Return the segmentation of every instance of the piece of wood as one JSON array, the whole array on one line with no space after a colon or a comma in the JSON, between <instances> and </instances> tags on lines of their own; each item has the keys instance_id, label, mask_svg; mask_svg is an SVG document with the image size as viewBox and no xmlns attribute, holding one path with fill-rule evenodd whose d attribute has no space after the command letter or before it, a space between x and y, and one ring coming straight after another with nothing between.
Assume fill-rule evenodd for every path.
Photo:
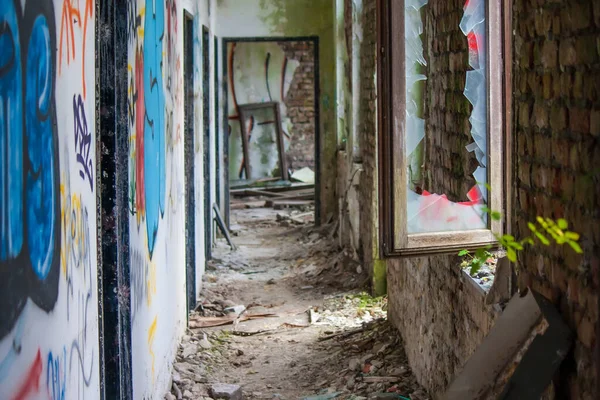
<instances>
[{"instance_id":1,"label":"piece of wood","mask_svg":"<svg viewBox=\"0 0 600 400\"><path fill-rule=\"evenodd\" d=\"M284 202L291 201L296 201L296 200L305 202L306 201L314 200L314 193L310 194L309 194L290 196L285 196L285 197L269 199L265 201L265 207L275 207L275 204L286 203Z\"/></svg>"},{"instance_id":2,"label":"piece of wood","mask_svg":"<svg viewBox=\"0 0 600 400\"><path fill-rule=\"evenodd\" d=\"M383 376L367 376L363 378L363 382L366 383L392 383L397 382L401 379L399 377Z\"/></svg>"},{"instance_id":3,"label":"piece of wood","mask_svg":"<svg viewBox=\"0 0 600 400\"><path fill-rule=\"evenodd\" d=\"M196 317L190 320L189 324L189 328L201 328L222 326L224 325L233 324L235 321L240 322L271 317L277 317L277 315L273 313L264 313L262 314L246 314L239 316L232 314L220 317Z\"/></svg>"},{"instance_id":4,"label":"piece of wood","mask_svg":"<svg viewBox=\"0 0 600 400\"><path fill-rule=\"evenodd\" d=\"M219 209L216 203L213 203L213 205L214 215L218 226L225 237L232 250L236 250L236 247L232 240L229 232L220 213Z\"/></svg>"},{"instance_id":5,"label":"piece of wood","mask_svg":"<svg viewBox=\"0 0 600 400\"><path fill-rule=\"evenodd\" d=\"M276 200L278 201L274 201L272 207L277 210L278 210L289 207L296 207L300 208L308 206L314 204L314 201L310 200Z\"/></svg>"},{"instance_id":6,"label":"piece of wood","mask_svg":"<svg viewBox=\"0 0 600 400\"><path fill-rule=\"evenodd\" d=\"M230 194L237 197L252 196L256 196L277 197L284 197L284 195L279 193L272 192L264 190L255 189L251 189L247 188L249 189L234 190L230 191Z\"/></svg>"},{"instance_id":7,"label":"piece of wood","mask_svg":"<svg viewBox=\"0 0 600 400\"><path fill-rule=\"evenodd\" d=\"M471 400L496 399L511 400L539 398L551 381L571 346L571 333L555 308L546 298L528 288L526 292L514 295L488 335L466 364L442 398L446 400Z\"/></svg>"}]
</instances>

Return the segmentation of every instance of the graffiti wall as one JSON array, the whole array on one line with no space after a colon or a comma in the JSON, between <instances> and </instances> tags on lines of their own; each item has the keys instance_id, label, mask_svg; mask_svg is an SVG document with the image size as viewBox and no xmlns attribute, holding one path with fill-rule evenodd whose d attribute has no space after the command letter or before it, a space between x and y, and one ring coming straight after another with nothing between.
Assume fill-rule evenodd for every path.
<instances>
[{"instance_id":1,"label":"graffiti wall","mask_svg":"<svg viewBox=\"0 0 600 400\"><path fill-rule=\"evenodd\" d=\"M183 137L184 133L183 24L184 9L180 0L139 0L129 2L128 17L129 32L128 57L128 82L130 146L129 177L131 276L132 367L134 399L160 398L166 391L178 341L186 324L185 237L185 193Z\"/></svg>"},{"instance_id":2,"label":"graffiti wall","mask_svg":"<svg viewBox=\"0 0 600 400\"><path fill-rule=\"evenodd\" d=\"M60 399L97 398L99 394L99 367L96 234L95 133L95 44L94 37L95 13L93 0L0 0L0 399Z\"/></svg>"}]
</instances>

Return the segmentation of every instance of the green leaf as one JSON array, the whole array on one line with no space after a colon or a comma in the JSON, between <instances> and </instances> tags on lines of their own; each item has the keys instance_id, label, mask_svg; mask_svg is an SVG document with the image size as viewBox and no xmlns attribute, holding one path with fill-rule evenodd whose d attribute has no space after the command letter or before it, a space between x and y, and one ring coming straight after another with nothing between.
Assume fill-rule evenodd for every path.
<instances>
[{"instance_id":1,"label":"green leaf","mask_svg":"<svg viewBox=\"0 0 600 400\"><path fill-rule=\"evenodd\" d=\"M519 250L519 251L524 249L522 245L520 243L516 242L512 242L508 243L508 246L517 250ZM507 250L508 252L508 249Z\"/></svg>"},{"instance_id":2,"label":"green leaf","mask_svg":"<svg viewBox=\"0 0 600 400\"><path fill-rule=\"evenodd\" d=\"M537 230L537 229L533 223L529 222L528 223L528 227L532 232L536 232Z\"/></svg>"},{"instance_id":3,"label":"green leaf","mask_svg":"<svg viewBox=\"0 0 600 400\"><path fill-rule=\"evenodd\" d=\"M483 263L481 260L478 260L473 262L470 271L470 275L473 276L480 270Z\"/></svg>"},{"instance_id":4,"label":"green leaf","mask_svg":"<svg viewBox=\"0 0 600 400\"><path fill-rule=\"evenodd\" d=\"M497 220L497 221L502 219L502 214L500 212L496 211L492 211L491 213L491 217L493 220Z\"/></svg>"},{"instance_id":5,"label":"green leaf","mask_svg":"<svg viewBox=\"0 0 600 400\"><path fill-rule=\"evenodd\" d=\"M502 236L506 241L513 242L515 241L515 237L512 235L506 234Z\"/></svg>"},{"instance_id":6,"label":"green leaf","mask_svg":"<svg viewBox=\"0 0 600 400\"><path fill-rule=\"evenodd\" d=\"M550 243L548 239L541 233L539 232L535 232L536 235L542 244L546 245L546 246L550 245Z\"/></svg>"},{"instance_id":7,"label":"green leaf","mask_svg":"<svg viewBox=\"0 0 600 400\"><path fill-rule=\"evenodd\" d=\"M479 259L485 259L486 257L486 250L482 248L480 248L476 250L475 256Z\"/></svg>"},{"instance_id":8,"label":"green leaf","mask_svg":"<svg viewBox=\"0 0 600 400\"><path fill-rule=\"evenodd\" d=\"M579 240L580 236L578 233L570 231L566 231L568 232L565 232L565 237L570 240L576 241Z\"/></svg>"},{"instance_id":9,"label":"green leaf","mask_svg":"<svg viewBox=\"0 0 600 400\"><path fill-rule=\"evenodd\" d=\"M577 242L571 241L568 242L568 243L576 253L581 254L583 253L583 251Z\"/></svg>"},{"instance_id":10,"label":"green leaf","mask_svg":"<svg viewBox=\"0 0 600 400\"><path fill-rule=\"evenodd\" d=\"M507 258L512 262L516 262L517 258L517 254L516 253L513 249L509 247L509 248L506 249L507 253Z\"/></svg>"},{"instance_id":11,"label":"green leaf","mask_svg":"<svg viewBox=\"0 0 600 400\"><path fill-rule=\"evenodd\" d=\"M465 249L461 250L458 254L458 256L465 256L469 254L469 251Z\"/></svg>"}]
</instances>

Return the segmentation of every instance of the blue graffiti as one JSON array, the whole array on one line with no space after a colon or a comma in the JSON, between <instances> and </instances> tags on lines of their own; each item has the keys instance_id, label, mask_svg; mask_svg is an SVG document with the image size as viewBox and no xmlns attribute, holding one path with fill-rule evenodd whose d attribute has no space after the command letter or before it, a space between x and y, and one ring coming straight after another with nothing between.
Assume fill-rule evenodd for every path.
<instances>
[{"instance_id":1,"label":"blue graffiti","mask_svg":"<svg viewBox=\"0 0 600 400\"><path fill-rule=\"evenodd\" d=\"M49 313L54 307L58 294L60 251L60 211L58 141L55 106L55 56L56 44L53 6L51 2L27 2L26 10L22 13L20 0L0 1L0 112L0 340L14 327L28 297L43 310Z\"/></svg>"},{"instance_id":2,"label":"blue graffiti","mask_svg":"<svg viewBox=\"0 0 600 400\"><path fill-rule=\"evenodd\" d=\"M66 384L66 348L63 348L63 353L61 358L59 354L55 356L51 351L48 355L47 362L46 384L51 400L65 400Z\"/></svg>"},{"instance_id":3,"label":"blue graffiti","mask_svg":"<svg viewBox=\"0 0 600 400\"><path fill-rule=\"evenodd\" d=\"M164 215L165 203L165 182L166 178L165 165L165 124L164 120L165 106L163 86L162 56L163 50L164 26L164 3L156 0L146 0L144 35L144 85L145 107L144 142L144 171L146 219L149 254L152 258L160 218Z\"/></svg>"}]
</instances>

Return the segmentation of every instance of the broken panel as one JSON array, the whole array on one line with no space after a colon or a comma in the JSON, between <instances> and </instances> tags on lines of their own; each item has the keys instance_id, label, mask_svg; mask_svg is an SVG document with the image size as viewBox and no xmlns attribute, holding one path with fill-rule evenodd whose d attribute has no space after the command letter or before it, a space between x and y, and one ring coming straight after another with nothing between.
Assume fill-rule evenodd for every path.
<instances>
[{"instance_id":1,"label":"broken panel","mask_svg":"<svg viewBox=\"0 0 600 400\"><path fill-rule=\"evenodd\" d=\"M431 193L426 186L428 161L425 152L425 143L428 137L428 127L424 117L424 94L427 82L427 63L423 48L423 21L428 0L406 0L404 13L405 31L405 62L406 96L405 145L407 176L407 233L414 233L456 231L483 229L487 228L487 215L483 210L488 197L486 192L488 147L487 139L486 18L486 0L467 0L464 9L464 15L460 23L460 28L467 38L469 55L469 69L466 74L464 95L473 107L469 118L472 143L466 146L464 152L473 152L478 164L472 173L475 184L471 189L461 195L461 200L451 201L445 193Z\"/></svg>"}]
</instances>

